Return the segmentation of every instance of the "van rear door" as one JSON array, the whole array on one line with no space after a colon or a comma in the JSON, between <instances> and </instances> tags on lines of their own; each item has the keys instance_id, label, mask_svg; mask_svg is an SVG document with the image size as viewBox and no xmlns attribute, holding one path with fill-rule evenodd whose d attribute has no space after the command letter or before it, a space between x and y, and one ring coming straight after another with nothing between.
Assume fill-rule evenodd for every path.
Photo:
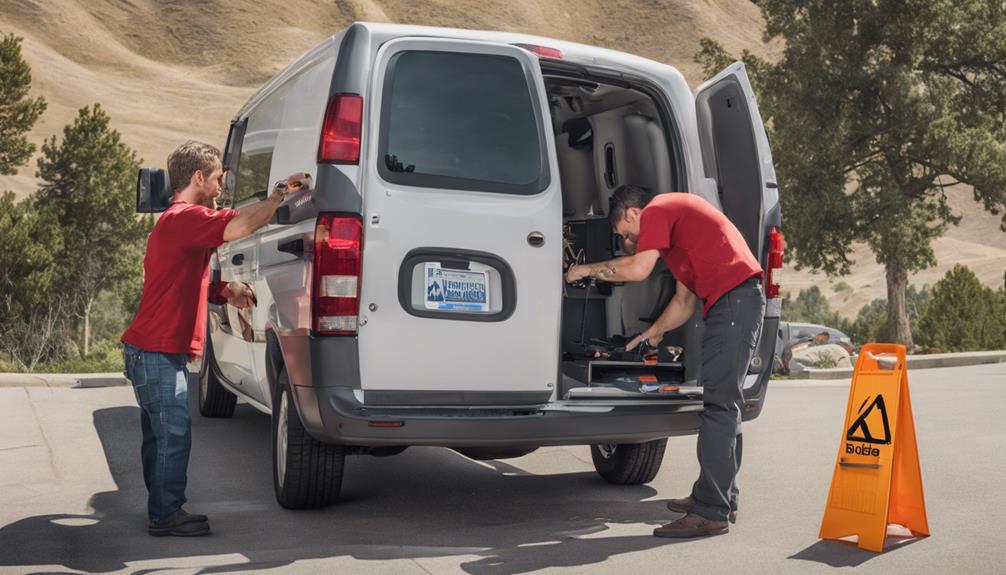
<instances>
[{"instance_id":1,"label":"van rear door","mask_svg":"<svg viewBox=\"0 0 1006 575\"><path fill-rule=\"evenodd\" d=\"M365 141L364 242L359 341L361 377L365 403L373 405L509 405L541 403L550 399L557 383L561 292L561 196L545 90L536 55L508 44L430 38L403 38L386 43L379 52L372 84Z\"/></svg>"},{"instance_id":2,"label":"van rear door","mask_svg":"<svg viewBox=\"0 0 1006 575\"><path fill-rule=\"evenodd\" d=\"M719 200L725 215L737 226L765 271L774 265L781 265L781 234L770 234L771 229L781 227L777 181L767 134L743 63L736 62L696 89L696 113L705 177L716 180ZM769 299L762 335L751 363L745 385L745 397L762 397L766 371L771 371L781 299ZM774 258L770 252L778 252Z\"/></svg>"},{"instance_id":3,"label":"van rear door","mask_svg":"<svg viewBox=\"0 0 1006 575\"><path fill-rule=\"evenodd\" d=\"M696 109L705 177L715 179L723 211L739 229L746 239L753 254L766 266L764 250L766 212L778 204L777 182L768 139L744 65L736 61L696 90Z\"/></svg>"}]
</instances>

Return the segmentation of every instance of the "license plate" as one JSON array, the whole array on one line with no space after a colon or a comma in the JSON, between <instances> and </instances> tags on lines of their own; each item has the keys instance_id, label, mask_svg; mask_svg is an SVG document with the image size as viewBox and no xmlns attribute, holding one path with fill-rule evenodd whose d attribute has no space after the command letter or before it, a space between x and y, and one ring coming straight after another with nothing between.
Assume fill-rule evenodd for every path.
<instances>
[{"instance_id":1,"label":"license plate","mask_svg":"<svg viewBox=\"0 0 1006 575\"><path fill-rule=\"evenodd\" d=\"M432 310L472 312L488 312L490 308L488 289L488 273L463 270L446 269L442 268L439 262L426 262L425 267L425 308Z\"/></svg>"}]
</instances>

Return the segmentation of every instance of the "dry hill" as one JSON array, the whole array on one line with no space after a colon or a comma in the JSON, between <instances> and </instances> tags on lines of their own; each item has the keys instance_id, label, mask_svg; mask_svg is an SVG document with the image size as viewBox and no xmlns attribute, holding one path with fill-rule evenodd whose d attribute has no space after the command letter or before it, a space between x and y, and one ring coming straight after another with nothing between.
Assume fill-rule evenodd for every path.
<instances>
[{"instance_id":1,"label":"dry hill","mask_svg":"<svg viewBox=\"0 0 1006 575\"><path fill-rule=\"evenodd\" d=\"M691 61L701 36L715 36L733 51L748 48L763 54L772 53L761 39L762 22L758 9L746 0L679 0L661 1L607 0L516 0L489 2L473 0L348 0L322 3L311 0L263 0L253 3L234 0L183 1L179 0L0 0L0 33L13 32L24 38L23 53L33 69L34 92L45 96L50 106L31 135L36 143L61 130L81 107L98 101L110 112L114 125L149 164L160 165L173 147L190 136L222 145L231 116L259 85L311 46L356 20L382 21L523 32L622 49L675 64L693 80L700 80L699 68ZM0 188L12 189L23 195L34 189L34 161L15 178L0 178Z\"/></svg>"},{"instance_id":2,"label":"dry hill","mask_svg":"<svg viewBox=\"0 0 1006 575\"><path fill-rule=\"evenodd\" d=\"M467 28L518 31L620 49L676 65L693 83L701 80L700 70L692 60L702 36L714 37L735 54L746 48L769 58L779 53L779 45L762 42L762 20L756 6L748 0L520 0L499 1L455 0L343 0L322 3L310 0L260 0L254 3L232 0L0 0L0 33L13 32L24 38L23 53L33 68L33 93L45 95L50 106L31 135L36 143L62 130L80 107L98 102L110 112L114 126L150 165L162 165L169 150L189 137L222 145L230 117L260 84L304 51L357 19ZM919 275L913 283L931 283L955 262L968 263L989 285L1000 286L1006 265L1006 235L998 230L998 219L984 214L964 189L954 192L954 204L964 216L964 222L935 244L941 267ZM855 272L844 280L852 290L823 289L837 308L851 316L865 301L885 295L882 271L868 250L858 249ZM22 196L35 189L35 161L14 177L0 177L0 190L12 189ZM783 275L784 289L835 285L822 276L788 270Z\"/></svg>"}]
</instances>

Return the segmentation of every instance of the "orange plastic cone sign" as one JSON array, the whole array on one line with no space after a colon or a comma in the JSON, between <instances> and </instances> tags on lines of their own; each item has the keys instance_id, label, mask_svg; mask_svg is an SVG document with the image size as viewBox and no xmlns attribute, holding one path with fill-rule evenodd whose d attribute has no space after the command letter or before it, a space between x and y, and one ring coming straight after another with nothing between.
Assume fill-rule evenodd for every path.
<instances>
[{"instance_id":1,"label":"orange plastic cone sign","mask_svg":"<svg viewBox=\"0 0 1006 575\"><path fill-rule=\"evenodd\" d=\"M905 348L899 345L869 344L861 349L853 375L843 433L820 533L821 539L838 539L858 535L858 547L877 552L883 551L888 525L897 524L906 527L916 536L929 536L929 531L925 507L915 430L910 400L906 367Z\"/></svg>"}]
</instances>

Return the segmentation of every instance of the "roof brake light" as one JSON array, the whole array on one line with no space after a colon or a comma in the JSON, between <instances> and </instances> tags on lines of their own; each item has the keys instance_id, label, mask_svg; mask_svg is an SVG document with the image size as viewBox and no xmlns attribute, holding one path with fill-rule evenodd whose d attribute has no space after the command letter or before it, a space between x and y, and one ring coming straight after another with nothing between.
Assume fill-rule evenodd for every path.
<instances>
[{"instance_id":1,"label":"roof brake light","mask_svg":"<svg viewBox=\"0 0 1006 575\"><path fill-rule=\"evenodd\" d=\"M542 58L554 59L563 60L563 54L561 50L554 48L537 45L521 43L517 43L515 46L522 48L531 52Z\"/></svg>"}]
</instances>

